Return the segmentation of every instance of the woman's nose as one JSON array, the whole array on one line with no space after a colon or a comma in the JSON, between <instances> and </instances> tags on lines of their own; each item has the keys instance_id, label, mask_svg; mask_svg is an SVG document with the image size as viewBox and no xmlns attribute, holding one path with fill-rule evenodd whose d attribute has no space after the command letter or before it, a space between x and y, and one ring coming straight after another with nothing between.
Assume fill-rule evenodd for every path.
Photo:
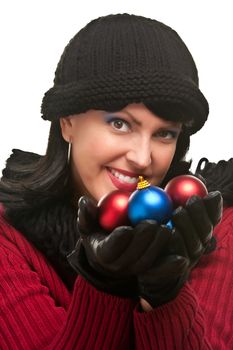
<instances>
[{"instance_id":1,"label":"woman's nose","mask_svg":"<svg viewBox=\"0 0 233 350\"><path fill-rule=\"evenodd\" d=\"M138 142L136 142L131 146L126 155L127 160L136 168L140 169L144 169L148 167L151 163L152 162L152 158L151 145L149 140L138 140Z\"/></svg>"}]
</instances>

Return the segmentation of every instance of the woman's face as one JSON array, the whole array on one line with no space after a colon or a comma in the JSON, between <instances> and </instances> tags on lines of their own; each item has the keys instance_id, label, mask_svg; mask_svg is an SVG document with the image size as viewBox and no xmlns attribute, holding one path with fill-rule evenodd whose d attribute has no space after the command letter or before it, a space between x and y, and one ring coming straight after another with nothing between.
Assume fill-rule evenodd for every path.
<instances>
[{"instance_id":1,"label":"woman's face","mask_svg":"<svg viewBox=\"0 0 233 350\"><path fill-rule=\"evenodd\" d=\"M138 176L141 175L154 185L159 185L168 171L176 149L176 144L181 128L181 123L177 123L164 120L155 115L142 104L135 103L127 106L119 112L109 112L97 110L90 110L84 113L60 119L62 132L64 139L68 142L72 142L71 155L71 163L73 175L78 188L82 188L84 194L86 194L99 201L102 196L116 189L134 192L138 181Z\"/></svg>"}]
</instances>

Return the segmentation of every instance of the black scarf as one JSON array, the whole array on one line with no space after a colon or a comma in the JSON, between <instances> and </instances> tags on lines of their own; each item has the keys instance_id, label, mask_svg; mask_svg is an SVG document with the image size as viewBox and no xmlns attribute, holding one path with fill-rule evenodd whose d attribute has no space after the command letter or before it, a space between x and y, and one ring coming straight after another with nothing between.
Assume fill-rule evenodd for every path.
<instances>
[{"instance_id":1,"label":"black scarf","mask_svg":"<svg viewBox=\"0 0 233 350\"><path fill-rule=\"evenodd\" d=\"M216 163L212 162L209 162L207 158L201 158L197 166L196 171L196 175L199 175L203 177L206 183L207 188L209 192L217 190L221 192L225 206L233 206L233 158L230 158L228 161L222 160Z\"/></svg>"},{"instance_id":2,"label":"black scarf","mask_svg":"<svg viewBox=\"0 0 233 350\"><path fill-rule=\"evenodd\" d=\"M28 211L19 210L12 212L10 210L6 210L6 216L12 225L22 233L37 249L43 253L63 280L68 288L72 288L77 273L72 269L67 260L67 256L74 248L79 236L76 223L77 219L77 209L70 203L63 201L60 202L52 203L48 204L43 207Z\"/></svg>"}]
</instances>

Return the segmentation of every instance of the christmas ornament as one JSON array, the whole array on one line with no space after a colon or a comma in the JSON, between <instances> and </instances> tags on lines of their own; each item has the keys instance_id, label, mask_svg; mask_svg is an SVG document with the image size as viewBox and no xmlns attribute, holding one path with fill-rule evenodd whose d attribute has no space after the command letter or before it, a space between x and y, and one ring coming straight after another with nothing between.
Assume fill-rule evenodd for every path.
<instances>
[{"instance_id":1,"label":"christmas ornament","mask_svg":"<svg viewBox=\"0 0 233 350\"><path fill-rule=\"evenodd\" d=\"M166 224L166 226L172 230L174 227L172 220L170 219Z\"/></svg>"},{"instance_id":2,"label":"christmas ornament","mask_svg":"<svg viewBox=\"0 0 233 350\"><path fill-rule=\"evenodd\" d=\"M187 201L191 196L196 195L200 196L202 198L208 194L207 188L201 180L191 175L181 175L176 177L169 181L165 188L166 193L169 195L172 201L175 208L179 206L185 206L185 205Z\"/></svg>"},{"instance_id":3,"label":"christmas ornament","mask_svg":"<svg viewBox=\"0 0 233 350\"><path fill-rule=\"evenodd\" d=\"M128 216L128 200L131 194L130 192L116 190L101 198L97 206L99 207L99 222L102 228L103 228L107 231L111 231L115 228L119 226L126 225L130 224Z\"/></svg>"},{"instance_id":4,"label":"christmas ornament","mask_svg":"<svg viewBox=\"0 0 233 350\"><path fill-rule=\"evenodd\" d=\"M128 215L131 222L135 225L139 222L143 220L150 219L155 220L159 223L166 223L170 219L173 209L172 202L168 194L162 189L156 186L152 186L145 180L140 175L137 190L132 193L129 199L128 211Z\"/></svg>"}]
</instances>

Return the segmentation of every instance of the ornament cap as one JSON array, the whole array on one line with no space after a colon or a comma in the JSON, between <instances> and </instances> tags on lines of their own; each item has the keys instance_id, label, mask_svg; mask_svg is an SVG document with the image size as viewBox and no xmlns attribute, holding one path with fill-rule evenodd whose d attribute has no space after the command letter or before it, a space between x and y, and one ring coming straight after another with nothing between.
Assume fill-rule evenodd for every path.
<instances>
[{"instance_id":1,"label":"ornament cap","mask_svg":"<svg viewBox=\"0 0 233 350\"><path fill-rule=\"evenodd\" d=\"M150 183L146 180L142 177L144 176L139 176L139 181L137 185L137 189L140 190L145 188L150 187Z\"/></svg>"}]
</instances>

